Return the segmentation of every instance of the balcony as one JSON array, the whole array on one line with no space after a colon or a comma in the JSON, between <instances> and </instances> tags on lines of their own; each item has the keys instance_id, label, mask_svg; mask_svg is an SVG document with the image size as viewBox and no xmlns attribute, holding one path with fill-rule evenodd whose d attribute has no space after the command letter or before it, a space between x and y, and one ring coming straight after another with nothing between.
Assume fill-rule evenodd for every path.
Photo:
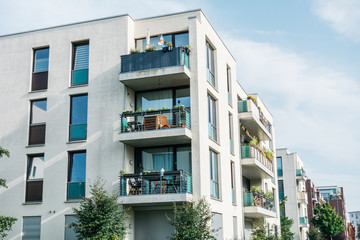
<instances>
[{"instance_id":1,"label":"balcony","mask_svg":"<svg viewBox=\"0 0 360 240\"><path fill-rule=\"evenodd\" d=\"M271 134L268 129L270 125L263 114L255 104L252 100L243 100L238 102L239 118L241 121L252 134L258 136L259 141L266 141L271 140Z\"/></svg>"},{"instance_id":2,"label":"balcony","mask_svg":"<svg viewBox=\"0 0 360 240\"><path fill-rule=\"evenodd\" d=\"M301 180L305 181L306 179L306 175L304 170L302 169L296 169L296 178L297 180Z\"/></svg>"},{"instance_id":3,"label":"balcony","mask_svg":"<svg viewBox=\"0 0 360 240\"><path fill-rule=\"evenodd\" d=\"M156 51L131 54L121 56L121 72L119 76L120 81L135 91L155 89L161 86L161 88L174 87L178 86L189 85L191 74L189 68L189 54L180 47L177 47L170 51L163 52L162 50Z\"/></svg>"},{"instance_id":4,"label":"balcony","mask_svg":"<svg viewBox=\"0 0 360 240\"><path fill-rule=\"evenodd\" d=\"M138 112L124 112L121 116L121 131L118 136L119 141L134 147L138 147L157 146L173 144L183 144L190 143L192 134L191 133L191 117L190 110L183 107L178 108L157 110L153 110Z\"/></svg>"},{"instance_id":5,"label":"balcony","mask_svg":"<svg viewBox=\"0 0 360 240\"><path fill-rule=\"evenodd\" d=\"M299 221L300 219L300 227L308 227L308 218L306 217L300 217Z\"/></svg>"},{"instance_id":6,"label":"balcony","mask_svg":"<svg viewBox=\"0 0 360 240\"><path fill-rule=\"evenodd\" d=\"M243 193L244 211L244 213L245 217L254 218L270 217L275 218L276 216L276 211L274 201L272 198L266 197L264 194L254 191L250 192L247 192Z\"/></svg>"},{"instance_id":7,"label":"balcony","mask_svg":"<svg viewBox=\"0 0 360 240\"><path fill-rule=\"evenodd\" d=\"M306 192L298 192L297 194L297 198L299 202L307 204L308 202L308 197Z\"/></svg>"},{"instance_id":8,"label":"balcony","mask_svg":"<svg viewBox=\"0 0 360 240\"><path fill-rule=\"evenodd\" d=\"M160 172L156 172L135 174L125 174L120 176L120 194L119 201L126 205L149 205L163 203L171 204L174 202L182 202L192 200L192 177L190 173L187 173L182 170L177 171L167 171L162 174Z\"/></svg>"},{"instance_id":9,"label":"balcony","mask_svg":"<svg viewBox=\"0 0 360 240\"><path fill-rule=\"evenodd\" d=\"M249 145L241 145L241 156L242 160L241 161L243 169L243 175L249 179L255 179L272 178L274 177L272 160L271 162L263 153L260 149L255 146Z\"/></svg>"}]
</instances>

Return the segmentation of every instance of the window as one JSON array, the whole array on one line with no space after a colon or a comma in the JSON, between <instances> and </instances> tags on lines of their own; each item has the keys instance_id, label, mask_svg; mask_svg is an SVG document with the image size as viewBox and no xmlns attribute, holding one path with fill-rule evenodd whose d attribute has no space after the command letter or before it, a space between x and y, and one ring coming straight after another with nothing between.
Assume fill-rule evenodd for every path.
<instances>
[{"instance_id":1,"label":"window","mask_svg":"<svg viewBox=\"0 0 360 240\"><path fill-rule=\"evenodd\" d=\"M237 228L237 217L235 216L233 216L233 238L234 240L238 239Z\"/></svg>"},{"instance_id":2,"label":"window","mask_svg":"<svg viewBox=\"0 0 360 240\"><path fill-rule=\"evenodd\" d=\"M215 87L215 73L214 56L214 50L212 46L207 42L206 44L206 48L207 66L207 80L209 83Z\"/></svg>"},{"instance_id":3,"label":"window","mask_svg":"<svg viewBox=\"0 0 360 240\"><path fill-rule=\"evenodd\" d=\"M234 147L233 136L233 118L232 114L229 114L229 137L230 149L230 153L234 154L232 153L234 153L233 145Z\"/></svg>"},{"instance_id":4,"label":"window","mask_svg":"<svg viewBox=\"0 0 360 240\"><path fill-rule=\"evenodd\" d=\"M41 217L39 216L33 216L29 217L23 217L23 225L22 236L22 240L31 240L40 239L41 225Z\"/></svg>"},{"instance_id":5,"label":"window","mask_svg":"<svg viewBox=\"0 0 360 240\"><path fill-rule=\"evenodd\" d=\"M243 189L248 192L250 191L250 180L247 178L243 176L242 179Z\"/></svg>"},{"instance_id":6,"label":"window","mask_svg":"<svg viewBox=\"0 0 360 240\"><path fill-rule=\"evenodd\" d=\"M208 123L209 137L215 141L217 141L217 135L216 118L216 102L214 98L212 96L208 95Z\"/></svg>"},{"instance_id":7,"label":"window","mask_svg":"<svg viewBox=\"0 0 360 240\"><path fill-rule=\"evenodd\" d=\"M45 144L46 121L47 100L46 99L44 100L37 100L31 101L30 125L29 134L29 145Z\"/></svg>"},{"instance_id":8,"label":"window","mask_svg":"<svg viewBox=\"0 0 360 240\"><path fill-rule=\"evenodd\" d=\"M86 168L86 152L73 152L69 154L68 173L68 192L67 196L68 200L73 199L80 199L85 196L85 190Z\"/></svg>"},{"instance_id":9,"label":"window","mask_svg":"<svg viewBox=\"0 0 360 240\"><path fill-rule=\"evenodd\" d=\"M232 105L231 89L231 71L230 67L227 67L227 84L228 100L228 104L231 105Z\"/></svg>"},{"instance_id":10,"label":"window","mask_svg":"<svg viewBox=\"0 0 360 240\"><path fill-rule=\"evenodd\" d=\"M40 49L35 49L34 52L33 75L32 73L32 85L31 89L32 91L41 90L46 90L48 86L48 75L49 55L49 48L44 48Z\"/></svg>"},{"instance_id":11,"label":"window","mask_svg":"<svg viewBox=\"0 0 360 240\"><path fill-rule=\"evenodd\" d=\"M231 182L232 198L232 203L235 204L236 204L236 193L235 178L236 174L235 176L235 163L233 162L231 162Z\"/></svg>"},{"instance_id":12,"label":"window","mask_svg":"<svg viewBox=\"0 0 360 240\"><path fill-rule=\"evenodd\" d=\"M87 84L88 82L88 78L89 58L89 43L87 42L79 43L73 44L73 53L72 74L72 79L71 84L74 85L78 85Z\"/></svg>"},{"instance_id":13,"label":"window","mask_svg":"<svg viewBox=\"0 0 360 240\"><path fill-rule=\"evenodd\" d=\"M174 47L179 47L189 45L189 36L188 32L183 33L169 34L163 35L163 37L164 41L168 42L172 42ZM160 40L160 35L156 36L150 37L150 46L154 46L158 49L157 50L163 49L161 48L165 45L159 45L158 43ZM144 51L146 46L146 39L144 38L140 39L137 39L136 42L136 47L142 51Z\"/></svg>"},{"instance_id":14,"label":"window","mask_svg":"<svg viewBox=\"0 0 360 240\"><path fill-rule=\"evenodd\" d=\"M26 197L25 201L28 202L42 202L43 183L44 165L44 155L34 155L28 157L27 168L27 172L26 193Z\"/></svg>"},{"instance_id":15,"label":"window","mask_svg":"<svg viewBox=\"0 0 360 240\"><path fill-rule=\"evenodd\" d=\"M277 172L279 177L283 176L282 160L282 157L278 157L276 158L277 160Z\"/></svg>"},{"instance_id":16,"label":"window","mask_svg":"<svg viewBox=\"0 0 360 240\"><path fill-rule=\"evenodd\" d=\"M69 141L84 140L87 138L87 116L88 100L88 96L86 95L77 95L75 96L71 96L71 106L70 127L70 133L69 135L70 137Z\"/></svg>"},{"instance_id":17,"label":"window","mask_svg":"<svg viewBox=\"0 0 360 240\"><path fill-rule=\"evenodd\" d=\"M282 199L284 199L284 189L283 180L278 180L278 187L279 193L279 197L280 201Z\"/></svg>"},{"instance_id":18,"label":"window","mask_svg":"<svg viewBox=\"0 0 360 240\"><path fill-rule=\"evenodd\" d=\"M212 233L214 234L215 239L223 239L223 225L222 214L218 213L212 212L211 224L211 228L217 232Z\"/></svg>"},{"instance_id":19,"label":"window","mask_svg":"<svg viewBox=\"0 0 360 240\"><path fill-rule=\"evenodd\" d=\"M78 223L78 220L76 215L66 215L65 218L65 240L78 240L77 236L77 232L76 234L74 227L70 227L68 226L72 223Z\"/></svg>"},{"instance_id":20,"label":"window","mask_svg":"<svg viewBox=\"0 0 360 240\"><path fill-rule=\"evenodd\" d=\"M218 154L211 150L209 151L210 157L210 193L211 197L218 199L219 199L219 181L218 162Z\"/></svg>"}]
</instances>

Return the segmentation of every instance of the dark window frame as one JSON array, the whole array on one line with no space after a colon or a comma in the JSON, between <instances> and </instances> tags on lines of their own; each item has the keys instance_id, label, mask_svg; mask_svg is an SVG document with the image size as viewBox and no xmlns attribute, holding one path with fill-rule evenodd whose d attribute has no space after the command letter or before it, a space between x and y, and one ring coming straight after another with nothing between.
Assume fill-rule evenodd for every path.
<instances>
[{"instance_id":1,"label":"dark window frame","mask_svg":"<svg viewBox=\"0 0 360 240\"><path fill-rule=\"evenodd\" d=\"M41 157L45 158L45 157L44 153L38 153L40 154L35 154L27 155L27 162L26 177L25 202L42 202L43 200L43 186L44 178L30 179L29 180L29 176L31 172L30 160L36 157ZM28 197L29 185L32 183L37 183L41 185L41 197L39 197L40 199L33 200L29 200ZM45 166L45 163L44 164Z\"/></svg>"},{"instance_id":2,"label":"dark window frame","mask_svg":"<svg viewBox=\"0 0 360 240\"><path fill-rule=\"evenodd\" d=\"M217 184L217 189L218 191L214 193L218 195L216 196L212 195L211 190L210 193L211 198L217 199L221 199L220 188L220 176L219 165L220 167L219 160L219 153L213 150L214 149L209 149L209 154L210 172L210 184L213 182L216 186ZM217 178L216 180L214 175L213 177L213 165L215 166L216 165L217 174ZM214 164L214 161L212 153L216 156L216 164ZM211 186L210 187L211 189Z\"/></svg>"},{"instance_id":3,"label":"dark window frame","mask_svg":"<svg viewBox=\"0 0 360 240\"><path fill-rule=\"evenodd\" d=\"M47 103L47 98L43 98L41 99L34 99L30 100L30 111L29 128L28 144L29 146L36 145L43 145L45 144L46 136L46 121L44 122L36 123L32 123L33 113L33 103L35 102L42 101L46 101L46 105ZM36 127L44 127L44 138L43 143L39 143L31 144L32 134L32 128ZM47 113L47 108L46 111Z\"/></svg>"},{"instance_id":4,"label":"dark window frame","mask_svg":"<svg viewBox=\"0 0 360 240\"><path fill-rule=\"evenodd\" d=\"M88 117L87 115L86 126L86 136L83 140L83 138L79 139L71 140L71 126L73 125L72 122L72 117L73 103L73 99L74 97L87 96L87 107L86 111L88 116L88 93L83 93L81 94L70 95L70 103L69 126L69 138L68 136L69 142L73 142L87 140L87 131L88 121ZM81 123L84 124L86 123Z\"/></svg>"},{"instance_id":5,"label":"dark window frame","mask_svg":"<svg viewBox=\"0 0 360 240\"><path fill-rule=\"evenodd\" d=\"M217 85L216 80L216 72L215 65L216 67L215 58L215 48L207 39L206 41L206 68L208 72L209 72L213 79L213 83L210 82L208 78L207 81L207 82L215 88L216 88ZM211 64L210 60L212 57L212 62L213 66L210 66ZM211 71L211 67L213 68L213 71Z\"/></svg>"},{"instance_id":6,"label":"dark window frame","mask_svg":"<svg viewBox=\"0 0 360 240\"><path fill-rule=\"evenodd\" d=\"M156 37L165 36L171 35L171 40L172 38L171 42L173 45L174 48L175 46L175 35L178 35L188 33L189 35L189 31L178 31L180 32L175 32L159 34L150 36L150 38ZM143 40L145 39L146 41L146 37L144 38L139 38L135 39L135 45L137 49L143 49L142 48L144 46L141 46L141 48L139 48L139 46L137 46L137 41L139 40Z\"/></svg>"},{"instance_id":7,"label":"dark window frame","mask_svg":"<svg viewBox=\"0 0 360 240\"><path fill-rule=\"evenodd\" d=\"M67 165L68 163L67 170L67 188L66 196L67 200L80 199L82 198L70 198L69 195L69 183L72 183L71 178L72 173L73 159L74 154L81 153L85 153L86 155L85 162L87 162L87 151L85 150L78 150L74 151L69 151L68 154L68 158ZM85 173L85 180L84 182L85 186L85 190L86 188L86 164L84 169ZM85 197L85 193L84 191L84 196L82 197Z\"/></svg>"},{"instance_id":8,"label":"dark window frame","mask_svg":"<svg viewBox=\"0 0 360 240\"><path fill-rule=\"evenodd\" d=\"M218 137L217 120L217 101L212 95L208 93L208 98L207 96L208 104L208 122L214 130L215 135L213 139L210 135L210 131L208 134L210 139L211 139L217 142ZM214 118L212 117L212 113L211 108L213 104L214 108ZM212 120L214 121L211 121Z\"/></svg>"}]
</instances>

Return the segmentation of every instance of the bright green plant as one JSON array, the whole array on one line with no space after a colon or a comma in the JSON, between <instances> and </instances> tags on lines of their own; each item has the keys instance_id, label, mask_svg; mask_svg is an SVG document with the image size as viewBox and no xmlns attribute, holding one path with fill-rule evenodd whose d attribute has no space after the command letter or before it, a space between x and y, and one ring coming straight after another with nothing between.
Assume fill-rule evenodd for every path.
<instances>
[{"instance_id":1,"label":"bright green plant","mask_svg":"<svg viewBox=\"0 0 360 240\"><path fill-rule=\"evenodd\" d=\"M307 236L308 240L324 240L324 239L321 233L318 228L317 228L313 226L312 225L309 229L308 233L307 231Z\"/></svg>"},{"instance_id":2,"label":"bright green plant","mask_svg":"<svg viewBox=\"0 0 360 240\"><path fill-rule=\"evenodd\" d=\"M360 224L358 224L357 227L357 238L359 238L360 240Z\"/></svg>"},{"instance_id":3,"label":"bright green plant","mask_svg":"<svg viewBox=\"0 0 360 240\"><path fill-rule=\"evenodd\" d=\"M257 137L255 136L254 135L251 141L250 140L250 145L255 146L257 146L259 142Z\"/></svg>"},{"instance_id":4,"label":"bright green plant","mask_svg":"<svg viewBox=\"0 0 360 240\"><path fill-rule=\"evenodd\" d=\"M312 221L315 227L317 227L325 238L326 239L330 239L332 240L334 236L338 235L340 232L344 230L344 224L343 220L337 213L333 207L332 208L328 202L326 203L317 205L314 210L314 217Z\"/></svg>"},{"instance_id":5,"label":"bright green plant","mask_svg":"<svg viewBox=\"0 0 360 240\"><path fill-rule=\"evenodd\" d=\"M174 226L175 232L170 239L173 240L211 240L216 238L212 235L219 229L212 230L210 225L212 216L210 207L208 202L203 198L196 202L192 201L190 202L186 202L180 205L174 204L174 218L172 219L168 218L170 224Z\"/></svg>"},{"instance_id":6,"label":"bright green plant","mask_svg":"<svg viewBox=\"0 0 360 240\"><path fill-rule=\"evenodd\" d=\"M79 238L84 239L125 239L126 231L125 219L126 217L122 205L117 203L118 193L108 194L104 187L104 182L99 179L90 187L91 197L85 197L83 202L80 203L79 209L73 208L74 213L77 214L78 219L78 223L73 223L69 224L70 227L74 227Z\"/></svg>"},{"instance_id":7,"label":"bright green plant","mask_svg":"<svg viewBox=\"0 0 360 240\"><path fill-rule=\"evenodd\" d=\"M134 48L130 49L130 53L132 54L136 53L140 53L142 51L140 49L136 48L132 49Z\"/></svg>"},{"instance_id":8,"label":"bright green plant","mask_svg":"<svg viewBox=\"0 0 360 240\"><path fill-rule=\"evenodd\" d=\"M156 46L152 45L145 48L146 53L147 52L156 51L156 49L157 51Z\"/></svg>"}]
</instances>

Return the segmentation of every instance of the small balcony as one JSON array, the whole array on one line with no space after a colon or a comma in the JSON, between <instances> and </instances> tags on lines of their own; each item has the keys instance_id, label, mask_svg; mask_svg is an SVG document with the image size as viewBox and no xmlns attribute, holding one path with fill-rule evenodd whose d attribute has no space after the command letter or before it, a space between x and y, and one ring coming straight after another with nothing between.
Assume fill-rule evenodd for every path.
<instances>
[{"instance_id":1,"label":"small balcony","mask_svg":"<svg viewBox=\"0 0 360 240\"><path fill-rule=\"evenodd\" d=\"M247 192L243 193L244 210L244 214L246 217L253 218L271 217L274 218L276 217L276 210L274 202L274 199L268 197L261 193L254 191L250 191L252 192Z\"/></svg>"},{"instance_id":2,"label":"small balcony","mask_svg":"<svg viewBox=\"0 0 360 240\"><path fill-rule=\"evenodd\" d=\"M241 148L241 156L242 160L241 160L243 171L243 175L249 179L255 179L272 178L274 177L273 168L273 164L271 160L267 158L259 148L255 146L249 145L242 145Z\"/></svg>"},{"instance_id":3,"label":"small balcony","mask_svg":"<svg viewBox=\"0 0 360 240\"><path fill-rule=\"evenodd\" d=\"M304 170L302 169L296 169L296 178L297 180L301 180L305 181L306 179L306 175Z\"/></svg>"},{"instance_id":4,"label":"small balcony","mask_svg":"<svg viewBox=\"0 0 360 240\"><path fill-rule=\"evenodd\" d=\"M308 197L306 192L298 192L297 194L297 198L299 202L307 204L308 202Z\"/></svg>"},{"instance_id":5,"label":"small balcony","mask_svg":"<svg viewBox=\"0 0 360 240\"><path fill-rule=\"evenodd\" d=\"M182 202L192 200L192 177L190 173L187 173L182 170L178 171L166 171L162 173L160 172L147 172L136 174L124 174L120 176L120 194L119 201L126 205L149 205L161 203L166 203L171 204L174 202Z\"/></svg>"},{"instance_id":6,"label":"small balcony","mask_svg":"<svg viewBox=\"0 0 360 240\"><path fill-rule=\"evenodd\" d=\"M131 112L124 112L121 116L121 130L119 134L119 141L134 147L138 147L157 146L173 144L183 144L190 143L191 139L191 115L189 109L182 107L158 110L154 110Z\"/></svg>"},{"instance_id":7,"label":"small balcony","mask_svg":"<svg viewBox=\"0 0 360 240\"><path fill-rule=\"evenodd\" d=\"M261 111L255 104L252 100L243 100L238 102L239 118L241 121L252 134L258 136L259 141L266 141L271 140L271 134L268 129L270 125L269 125L268 121L265 117Z\"/></svg>"},{"instance_id":8,"label":"small balcony","mask_svg":"<svg viewBox=\"0 0 360 240\"><path fill-rule=\"evenodd\" d=\"M120 81L135 91L155 89L159 87L164 88L189 85L191 73L189 69L189 55L182 47L178 47L170 51L165 52L161 50L157 51L130 54L121 56L121 72L119 76Z\"/></svg>"},{"instance_id":9,"label":"small balcony","mask_svg":"<svg viewBox=\"0 0 360 240\"><path fill-rule=\"evenodd\" d=\"M300 220L300 227L308 227L308 218L306 217L300 217L299 222Z\"/></svg>"}]
</instances>

